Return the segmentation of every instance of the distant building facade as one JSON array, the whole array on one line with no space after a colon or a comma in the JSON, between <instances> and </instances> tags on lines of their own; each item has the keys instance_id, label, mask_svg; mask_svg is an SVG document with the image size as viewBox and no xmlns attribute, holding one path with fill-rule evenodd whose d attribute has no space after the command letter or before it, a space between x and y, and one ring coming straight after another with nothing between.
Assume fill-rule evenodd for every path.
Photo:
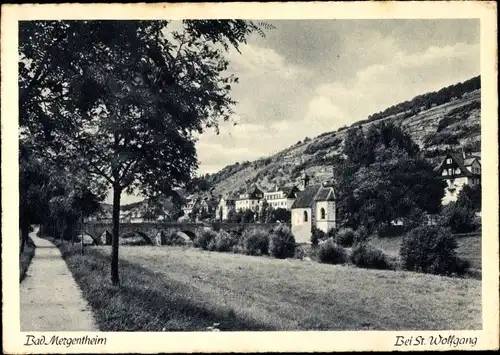
<instances>
[{"instance_id":1,"label":"distant building facade","mask_svg":"<svg viewBox=\"0 0 500 355\"><path fill-rule=\"evenodd\" d=\"M240 195L238 199L235 202L235 206L236 210L244 210L249 209L253 211L258 210L260 200L264 197L264 193L254 184L246 193Z\"/></svg>"},{"instance_id":2,"label":"distant building facade","mask_svg":"<svg viewBox=\"0 0 500 355\"><path fill-rule=\"evenodd\" d=\"M326 183L324 184L319 184L305 185L303 190L299 192L296 199L291 208L291 224L292 232L297 243L309 243L310 241L312 228L315 227L327 233L332 228L336 228L336 199L333 187Z\"/></svg>"},{"instance_id":3,"label":"distant building facade","mask_svg":"<svg viewBox=\"0 0 500 355\"><path fill-rule=\"evenodd\" d=\"M480 158L475 156L467 155L464 153L458 154L448 153L437 169L438 174L446 181L447 185L445 189L445 195L442 200L442 204L446 204L457 200L458 196L464 185L468 185L472 187L481 184L481 165Z\"/></svg>"},{"instance_id":4,"label":"distant building facade","mask_svg":"<svg viewBox=\"0 0 500 355\"><path fill-rule=\"evenodd\" d=\"M268 204L271 207L275 209L280 208L290 210L296 198L297 193L300 191L295 185L291 186L277 187L274 191L264 192L264 199Z\"/></svg>"},{"instance_id":5,"label":"distant building facade","mask_svg":"<svg viewBox=\"0 0 500 355\"><path fill-rule=\"evenodd\" d=\"M190 215L193 209L198 201L198 199L197 197L193 195L190 195L185 198L185 199L182 209L184 216L186 216Z\"/></svg>"},{"instance_id":6,"label":"distant building facade","mask_svg":"<svg viewBox=\"0 0 500 355\"><path fill-rule=\"evenodd\" d=\"M221 197L217 206L216 210L215 219L219 220L220 221L224 221L228 220L229 215L230 211L234 211L236 207L235 206L235 201L234 199Z\"/></svg>"}]
</instances>

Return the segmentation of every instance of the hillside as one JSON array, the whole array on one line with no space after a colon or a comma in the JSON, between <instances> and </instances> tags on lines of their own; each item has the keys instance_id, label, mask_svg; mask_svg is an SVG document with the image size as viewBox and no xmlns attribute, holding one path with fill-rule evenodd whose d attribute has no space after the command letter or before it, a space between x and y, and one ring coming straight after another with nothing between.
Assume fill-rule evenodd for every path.
<instances>
[{"instance_id":1,"label":"hillside","mask_svg":"<svg viewBox=\"0 0 500 355\"><path fill-rule=\"evenodd\" d=\"M226 167L214 174L207 176L213 195L235 195L243 191L254 182L265 191L276 186L291 183L298 184L300 176L305 172L311 177L312 182L319 182L332 176L332 167L340 156L344 139L349 129L361 126L365 129L376 123L388 121L400 126L411 135L414 141L423 149L424 153L433 163L438 164L446 150L464 150L479 155L481 147L480 127L481 99L480 78L476 77L467 81L430 93L418 96L412 100L399 104L379 113L371 115L368 119L354 123L349 127L343 127L336 131L324 133L312 139L306 139L274 155L251 162L237 163Z\"/></svg>"}]
</instances>

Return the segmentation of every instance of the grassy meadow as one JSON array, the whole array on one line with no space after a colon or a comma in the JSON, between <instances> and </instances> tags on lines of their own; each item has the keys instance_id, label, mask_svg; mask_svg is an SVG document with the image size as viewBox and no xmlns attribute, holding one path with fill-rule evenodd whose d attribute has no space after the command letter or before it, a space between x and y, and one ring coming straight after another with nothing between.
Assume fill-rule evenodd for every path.
<instances>
[{"instance_id":1,"label":"grassy meadow","mask_svg":"<svg viewBox=\"0 0 500 355\"><path fill-rule=\"evenodd\" d=\"M271 330L416 330L481 329L481 282L473 279L451 278L400 271L370 270L343 265L328 265L306 260L290 259L283 260L266 257L255 257L238 254L211 252L186 247L124 246L120 247L120 265L121 287L113 287L110 282L110 247L86 247L83 257L77 248L65 243L59 247L84 295L94 310L101 331L195 331L206 330L216 322L220 331Z\"/></svg>"}]
</instances>

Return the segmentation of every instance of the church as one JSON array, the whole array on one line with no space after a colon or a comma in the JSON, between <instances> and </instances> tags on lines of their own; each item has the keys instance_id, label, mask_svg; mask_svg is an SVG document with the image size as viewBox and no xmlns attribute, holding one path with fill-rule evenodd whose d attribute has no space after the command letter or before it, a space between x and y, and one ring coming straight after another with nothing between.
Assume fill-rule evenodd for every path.
<instances>
[{"instance_id":1,"label":"church","mask_svg":"<svg viewBox=\"0 0 500 355\"><path fill-rule=\"evenodd\" d=\"M303 190L298 193L295 201L292 206L291 218L292 232L297 243L310 243L312 228L315 227L325 232L336 227L336 202L334 188L327 182L320 184L308 184L309 180L308 176L304 175L302 182Z\"/></svg>"}]
</instances>

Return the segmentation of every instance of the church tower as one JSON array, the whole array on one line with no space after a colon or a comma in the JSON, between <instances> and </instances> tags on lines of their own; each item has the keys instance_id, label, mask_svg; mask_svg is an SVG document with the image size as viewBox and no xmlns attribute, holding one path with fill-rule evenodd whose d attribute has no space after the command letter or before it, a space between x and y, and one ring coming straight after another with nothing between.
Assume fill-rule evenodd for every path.
<instances>
[{"instance_id":1,"label":"church tower","mask_svg":"<svg viewBox=\"0 0 500 355\"><path fill-rule=\"evenodd\" d=\"M309 182L309 177L304 171L304 173L300 180L300 187L302 191L306 188Z\"/></svg>"}]
</instances>

